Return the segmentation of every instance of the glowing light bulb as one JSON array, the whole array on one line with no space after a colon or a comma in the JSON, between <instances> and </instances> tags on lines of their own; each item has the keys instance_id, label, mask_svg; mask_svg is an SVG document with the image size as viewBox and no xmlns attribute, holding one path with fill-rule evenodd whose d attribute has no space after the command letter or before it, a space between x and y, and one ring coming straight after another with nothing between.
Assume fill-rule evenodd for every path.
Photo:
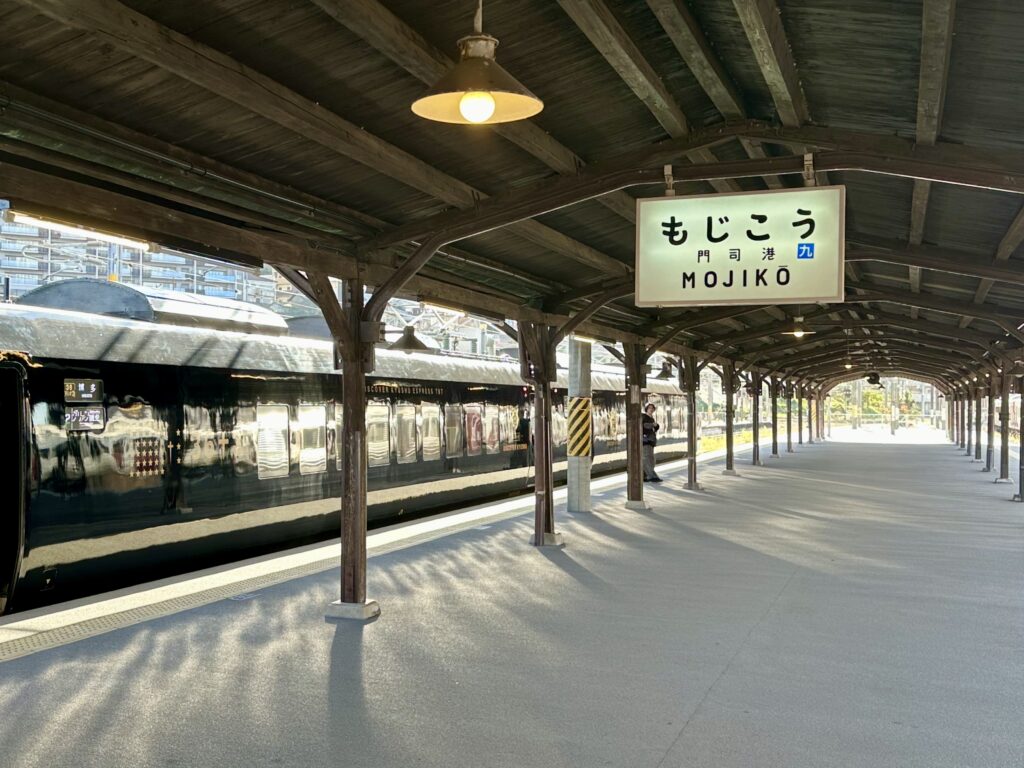
<instances>
[{"instance_id":1,"label":"glowing light bulb","mask_svg":"<svg viewBox=\"0 0 1024 768\"><path fill-rule=\"evenodd\" d=\"M490 93L481 91L472 91L464 94L460 100L459 105L460 114L468 121L472 123L483 123L492 117L495 111L495 102L493 97Z\"/></svg>"},{"instance_id":2,"label":"glowing light bulb","mask_svg":"<svg viewBox=\"0 0 1024 768\"><path fill-rule=\"evenodd\" d=\"M848 370L853 368L853 367L852 363L847 362L844 367Z\"/></svg>"},{"instance_id":3,"label":"glowing light bulb","mask_svg":"<svg viewBox=\"0 0 1024 768\"><path fill-rule=\"evenodd\" d=\"M796 329L798 330L794 330L792 335L796 338L801 338L805 335L805 331L801 329Z\"/></svg>"}]
</instances>

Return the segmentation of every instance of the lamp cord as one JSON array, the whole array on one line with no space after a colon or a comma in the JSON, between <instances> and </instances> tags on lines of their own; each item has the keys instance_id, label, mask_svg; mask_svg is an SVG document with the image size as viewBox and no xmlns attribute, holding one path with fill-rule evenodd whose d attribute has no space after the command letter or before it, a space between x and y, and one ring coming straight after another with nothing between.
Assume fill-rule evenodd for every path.
<instances>
[{"instance_id":1,"label":"lamp cord","mask_svg":"<svg viewBox=\"0 0 1024 768\"><path fill-rule=\"evenodd\" d=\"M478 0L478 6L474 20L474 35L482 35L482 10L483 0Z\"/></svg>"}]
</instances>

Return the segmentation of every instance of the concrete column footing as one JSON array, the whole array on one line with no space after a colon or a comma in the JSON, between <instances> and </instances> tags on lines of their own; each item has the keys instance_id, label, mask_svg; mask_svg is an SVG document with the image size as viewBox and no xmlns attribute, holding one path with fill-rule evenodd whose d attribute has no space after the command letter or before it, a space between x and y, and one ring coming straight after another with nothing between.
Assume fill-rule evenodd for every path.
<instances>
[{"instance_id":1,"label":"concrete column footing","mask_svg":"<svg viewBox=\"0 0 1024 768\"><path fill-rule=\"evenodd\" d=\"M1014 484L1014 480L1011 478L996 478L993 483L1000 484Z\"/></svg>"},{"instance_id":2,"label":"concrete column footing","mask_svg":"<svg viewBox=\"0 0 1024 768\"><path fill-rule=\"evenodd\" d=\"M729 476L740 476L738 472L734 469L724 469L721 474Z\"/></svg>"},{"instance_id":3,"label":"concrete column footing","mask_svg":"<svg viewBox=\"0 0 1024 768\"><path fill-rule=\"evenodd\" d=\"M530 541L531 545L546 547L559 547L564 546L563 538L561 532L556 532L552 533L544 533L542 542L539 545L536 540L536 535L531 536Z\"/></svg>"},{"instance_id":4,"label":"concrete column footing","mask_svg":"<svg viewBox=\"0 0 1024 768\"><path fill-rule=\"evenodd\" d=\"M344 602L339 600L331 603L327 608L325 614L325 621L345 620L366 621L378 617L381 613L379 604L373 600L368 600L364 603Z\"/></svg>"},{"instance_id":5,"label":"concrete column footing","mask_svg":"<svg viewBox=\"0 0 1024 768\"><path fill-rule=\"evenodd\" d=\"M638 511L649 511L653 508L644 500L629 500L625 502L625 507L627 510Z\"/></svg>"},{"instance_id":6,"label":"concrete column footing","mask_svg":"<svg viewBox=\"0 0 1024 768\"><path fill-rule=\"evenodd\" d=\"M688 483L684 487L685 490L692 491L703 491L704 487L699 483L694 484L692 485Z\"/></svg>"},{"instance_id":7,"label":"concrete column footing","mask_svg":"<svg viewBox=\"0 0 1024 768\"><path fill-rule=\"evenodd\" d=\"M984 461L983 459L975 458L973 459L972 459L971 463L983 463Z\"/></svg>"},{"instance_id":8,"label":"concrete column footing","mask_svg":"<svg viewBox=\"0 0 1024 768\"><path fill-rule=\"evenodd\" d=\"M774 453L770 454L769 458L780 458L780 454L778 453Z\"/></svg>"}]
</instances>

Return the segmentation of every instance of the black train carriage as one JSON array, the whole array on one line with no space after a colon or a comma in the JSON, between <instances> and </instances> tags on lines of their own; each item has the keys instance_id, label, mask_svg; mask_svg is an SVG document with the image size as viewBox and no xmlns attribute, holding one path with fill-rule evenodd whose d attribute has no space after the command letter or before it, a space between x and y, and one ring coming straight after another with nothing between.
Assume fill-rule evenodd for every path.
<instances>
[{"instance_id":1,"label":"black train carriage","mask_svg":"<svg viewBox=\"0 0 1024 768\"><path fill-rule=\"evenodd\" d=\"M2 540L0 547L0 605L5 611L181 572L301 541L337 535L341 486L335 426L340 423L340 378L332 369L332 344L320 340L185 327L163 317L149 322L23 305L0 305L0 409L5 425L0 441ZM530 489L533 479L529 426L531 396L515 364L493 360L379 350L374 375L368 379L367 438L370 518L377 522ZM594 372L595 471L621 468L625 459L624 381L619 376ZM652 380L650 397L664 410L666 450L684 450L680 391L671 383ZM556 473L565 474L565 381L558 383L554 423Z\"/></svg>"}]
</instances>

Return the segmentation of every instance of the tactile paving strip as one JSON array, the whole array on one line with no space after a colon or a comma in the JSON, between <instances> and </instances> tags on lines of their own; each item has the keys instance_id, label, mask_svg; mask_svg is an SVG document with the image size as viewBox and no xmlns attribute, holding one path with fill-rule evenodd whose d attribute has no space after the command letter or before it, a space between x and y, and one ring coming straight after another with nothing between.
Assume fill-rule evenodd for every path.
<instances>
[{"instance_id":1,"label":"tactile paving strip","mask_svg":"<svg viewBox=\"0 0 1024 768\"><path fill-rule=\"evenodd\" d=\"M47 630L16 638L0 643L0 662L9 660L178 612L198 607L304 576L319 573L340 566L340 557L334 557L305 564L288 569L239 581L190 594Z\"/></svg>"}]
</instances>

